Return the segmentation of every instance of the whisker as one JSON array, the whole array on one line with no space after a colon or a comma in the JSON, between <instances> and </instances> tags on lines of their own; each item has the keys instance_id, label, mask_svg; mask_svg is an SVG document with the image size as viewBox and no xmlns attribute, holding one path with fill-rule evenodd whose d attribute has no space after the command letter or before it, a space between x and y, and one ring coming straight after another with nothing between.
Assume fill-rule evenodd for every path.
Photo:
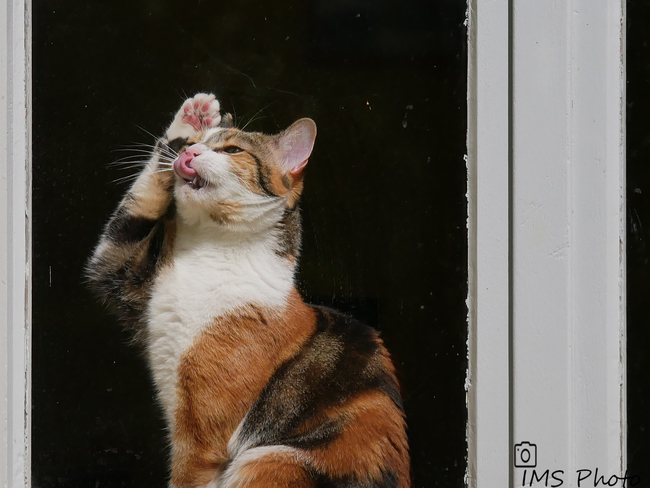
<instances>
[{"instance_id":1,"label":"whisker","mask_svg":"<svg viewBox=\"0 0 650 488\"><path fill-rule=\"evenodd\" d=\"M260 116L252 119L241 129L243 131L247 126L256 121L261 120L265 118L268 118L268 116Z\"/></svg>"},{"instance_id":2,"label":"whisker","mask_svg":"<svg viewBox=\"0 0 650 488\"><path fill-rule=\"evenodd\" d=\"M247 187L249 182L243 178L243 177L236 173L231 173L231 175L235 177L239 181L242 186L246 188Z\"/></svg>"},{"instance_id":3,"label":"whisker","mask_svg":"<svg viewBox=\"0 0 650 488\"><path fill-rule=\"evenodd\" d=\"M183 103L189 99L190 97L186 94L185 90L181 88L181 91L184 98L182 98ZM179 93L179 97L181 96Z\"/></svg>"},{"instance_id":4,"label":"whisker","mask_svg":"<svg viewBox=\"0 0 650 488\"><path fill-rule=\"evenodd\" d=\"M142 171L140 170L146 165L142 163L134 163L127 166L125 165L120 165L110 164L107 166L113 168L119 171L131 171L135 169L138 173Z\"/></svg>"},{"instance_id":5,"label":"whisker","mask_svg":"<svg viewBox=\"0 0 650 488\"><path fill-rule=\"evenodd\" d=\"M171 164L177 158L173 158L167 155L161 154L155 154L153 155L141 153L139 154L128 155L115 161L120 162L127 161L125 162L134 161L152 161L154 158L161 162L169 163ZM146 159L143 159L143 156L152 156Z\"/></svg>"},{"instance_id":6,"label":"whisker","mask_svg":"<svg viewBox=\"0 0 650 488\"><path fill-rule=\"evenodd\" d=\"M268 213L275 210L278 207L279 201L283 197L273 197L263 202L259 202L249 201L244 200L239 202L243 207L256 208L264 214Z\"/></svg>"},{"instance_id":7,"label":"whisker","mask_svg":"<svg viewBox=\"0 0 650 488\"><path fill-rule=\"evenodd\" d=\"M110 182L113 184L118 183L122 183L126 182L133 181L140 175L140 173L136 173L136 174L126 176L118 178Z\"/></svg>"},{"instance_id":8,"label":"whisker","mask_svg":"<svg viewBox=\"0 0 650 488\"><path fill-rule=\"evenodd\" d=\"M123 157L116 160L119 161L136 158L140 158L141 160L145 160L149 161L157 158L163 160L172 162L175 158L168 157L167 155L153 154L155 155L140 153L135 154L127 155Z\"/></svg>"},{"instance_id":9,"label":"whisker","mask_svg":"<svg viewBox=\"0 0 650 488\"><path fill-rule=\"evenodd\" d=\"M154 149L156 146L156 144L145 143L138 141L133 141L129 144L122 144L118 147L124 148L137 147L146 147Z\"/></svg>"},{"instance_id":10,"label":"whisker","mask_svg":"<svg viewBox=\"0 0 650 488\"><path fill-rule=\"evenodd\" d=\"M140 126L136 124L134 124L135 126L144 132L149 135L155 140L159 139L159 136L157 136Z\"/></svg>"},{"instance_id":11,"label":"whisker","mask_svg":"<svg viewBox=\"0 0 650 488\"><path fill-rule=\"evenodd\" d=\"M129 160L121 160L109 162L107 165L109 167L143 167L147 165L151 160L135 159L131 159Z\"/></svg>"},{"instance_id":12,"label":"whisker","mask_svg":"<svg viewBox=\"0 0 650 488\"><path fill-rule=\"evenodd\" d=\"M160 154L165 156L171 159L177 159L180 155L174 151L170 148L161 147L160 150Z\"/></svg>"},{"instance_id":13,"label":"whisker","mask_svg":"<svg viewBox=\"0 0 650 488\"><path fill-rule=\"evenodd\" d=\"M143 148L137 147L130 147L128 148L121 148L115 149L111 152L133 152L143 154L147 154L152 155L161 153L170 156L177 157L178 155L174 152L165 148L159 148L159 150L151 150Z\"/></svg>"},{"instance_id":14,"label":"whisker","mask_svg":"<svg viewBox=\"0 0 650 488\"><path fill-rule=\"evenodd\" d=\"M143 154L152 154L152 151L138 148L117 148L119 149L115 149L111 152L135 152Z\"/></svg>"},{"instance_id":15,"label":"whisker","mask_svg":"<svg viewBox=\"0 0 650 488\"><path fill-rule=\"evenodd\" d=\"M256 120L255 117L265 110L271 106L271 102L264 107L256 112L253 116L240 130L244 131L249 124Z\"/></svg>"},{"instance_id":16,"label":"whisker","mask_svg":"<svg viewBox=\"0 0 650 488\"><path fill-rule=\"evenodd\" d=\"M232 99L229 99L231 105L233 110L233 121L235 128L238 125L237 120L238 119L236 109L233 103L232 104Z\"/></svg>"},{"instance_id":17,"label":"whisker","mask_svg":"<svg viewBox=\"0 0 650 488\"><path fill-rule=\"evenodd\" d=\"M157 144L155 145L143 143L136 143L128 145L123 145L121 150L128 149L138 149L147 148L153 151L163 151L167 152L171 154L177 155L176 151L173 150L169 145L163 144Z\"/></svg>"},{"instance_id":18,"label":"whisker","mask_svg":"<svg viewBox=\"0 0 650 488\"><path fill-rule=\"evenodd\" d=\"M172 160L177 158L172 158L166 155L155 154L145 153L137 153L133 154L127 155L119 159L132 158L140 158L144 160L151 160L155 158L160 158L168 160Z\"/></svg>"}]
</instances>

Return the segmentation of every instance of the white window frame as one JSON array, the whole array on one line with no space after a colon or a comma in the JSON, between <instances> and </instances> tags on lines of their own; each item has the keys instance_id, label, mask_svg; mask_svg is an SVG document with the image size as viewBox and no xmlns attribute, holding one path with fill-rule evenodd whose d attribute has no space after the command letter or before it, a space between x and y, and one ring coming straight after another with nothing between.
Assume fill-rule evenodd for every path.
<instances>
[{"instance_id":1,"label":"white window frame","mask_svg":"<svg viewBox=\"0 0 650 488\"><path fill-rule=\"evenodd\" d=\"M524 469L514 467L514 445L526 441L537 445L537 477L556 472L563 486L576 486L578 475L592 487L596 467L607 482L626 475L625 304L625 144L624 133L625 73L625 1L568 0L563 1L475 0L470 3L469 119L470 127L468 140L470 265L470 366L468 376L469 419L468 426L469 455L468 480L470 487L517 487L523 484ZM548 485L560 483L551 478Z\"/></svg>"},{"instance_id":2,"label":"white window frame","mask_svg":"<svg viewBox=\"0 0 650 488\"><path fill-rule=\"evenodd\" d=\"M469 0L468 19L470 38L468 92L469 111L468 156L470 323L468 387L468 486L508 488L521 485L521 469L513 468L514 444L527 440L538 444L539 468L566 471L565 486L574 486L573 470L598 467L602 473L625 473L625 305L624 0L569 0L565 1ZM0 0L0 73L0 163L0 483L0 487L30 487L31 220L31 2L27 0Z\"/></svg>"},{"instance_id":3,"label":"white window frame","mask_svg":"<svg viewBox=\"0 0 650 488\"><path fill-rule=\"evenodd\" d=\"M31 486L30 460L31 376L30 372L31 336L31 138L31 2L22 0L0 0L0 99L0 144L0 486L10 488Z\"/></svg>"}]
</instances>

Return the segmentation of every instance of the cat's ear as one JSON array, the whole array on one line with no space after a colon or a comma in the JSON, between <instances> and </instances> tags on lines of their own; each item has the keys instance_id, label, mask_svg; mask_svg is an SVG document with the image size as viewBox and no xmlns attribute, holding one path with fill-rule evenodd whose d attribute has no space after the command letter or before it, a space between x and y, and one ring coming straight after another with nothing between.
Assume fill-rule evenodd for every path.
<instances>
[{"instance_id":1,"label":"cat's ear","mask_svg":"<svg viewBox=\"0 0 650 488\"><path fill-rule=\"evenodd\" d=\"M293 177L299 176L306 165L313 149L317 131L315 122L312 119L304 118L297 121L284 131L277 135L276 141L280 159L283 165L283 169Z\"/></svg>"},{"instance_id":2,"label":"cat's ear","mask_svg":"<svg viewBox=\"0 0 650 488\"><path fill-rule=\"evenodd\" d=\"M228 113L222 113L221 120L219 124L219 127L224 128L231 128L235 126L232 114Z\"/></svg>"}]
</instances>

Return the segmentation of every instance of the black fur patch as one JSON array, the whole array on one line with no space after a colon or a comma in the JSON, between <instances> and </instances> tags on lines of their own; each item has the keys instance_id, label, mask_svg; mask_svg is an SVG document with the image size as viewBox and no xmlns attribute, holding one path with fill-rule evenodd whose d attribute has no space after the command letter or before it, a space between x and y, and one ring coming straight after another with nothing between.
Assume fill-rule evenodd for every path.
<instances>
[{"instance_id":1,"label":"black fur patch","mask_svg":"<svg viewBox=\"0 0 650 488\"><path fill-rule=\"evenodd\" d=\"M219 124L219 127L224 128L233 128L234 126L234 121L232 115L229 113L224 113Z\"/></svg>"},{"instance_id":2,"label":"black fur patch","mask_svg":"<svg viewBox=\"0 0 650 488\"><path fill-rule=\"evenodd\" d=\"M151 232L156 224L157 220L150 219L129 215L125 209L121 208L117 213L110 223L107 232L111 240L116 243L132 243L140 241L146 238Z\"/></svg>"},{"instance_id":3,"label":"black fur patch","mask_svg":"<svg viewBox=\"0 0 650 488\"><path fill-rule=\"evenodd\" d=\"M299 255L301 240L301 220L299 208L296 206L293 208L285 210L281 220L278 224L278 228L280 232L279 241L280 248L277 250L277 254L281 256L291 256L296 257Z\"/></svg>"},{"instance_id":4,"label":"black fur patch","mask_svg":"<svg viewBox=\"0 0 650 488\"><path fill-rule=\"evenodd\" d=\"M273 192L269 186L269 179L268 170L259 158L253 154L251 154L255 161L257 170L257 177L259 185L262 190L266 195L271 196L278 196Z\"/></svg>"},{"instance_id":5,"label":"black fur patch","mask_svg":"<svg viewBox=\"0 0 650 488\"><path fill-rule=\"evenodd\" d=\"M136 294L134 294L128 285L133 275L133 269L129 262L116 269L112 269L108 263L100 261L95 267L96 271L91 271L87 273L89 278L91 289L128 325L132 327L138 322L146 306L145 302Z\"/></svg>"},{"instance_id":6,"label":"black fur patch","mask_svg":"<svg viewBox=\"0 0 650 488\"><path fill-rule=\"evenodd\" d=\"M373 329L351 318L325 308L316 308L319 314L317 330L298 354L279 367L246 416L241 433L242 438L253 446L281 444L308 449L331 442L340 432L343 426L344 419L333 419L306 434L299 434L301 425L324 410L339 404L360 393L369 390L383 390L401 410L402 406L397 385L379 357L378 333Z\"/></svg>"},{"instance_id":7,"label":"black fur patch","mask_svg":"<svg viewBox=\"0 0 650 488\"><path fill-rule=\"evenodd\" d=\"M162 222L158 221L157 225L154 229L145 257L140 267L138 274L135 278L134 283L137 286L143 286L148 283L155 274L162 251L165 237L165 229Z\"/></svg>"},{"instance_id":8,"label":"black fur patch","mask_svg":"<svg viewBox=\"0 0 650 488\"><path fill-rule=\"evenodd\" d=\"M188 139L186 138L177 138L173 140L168 142L167 144L176 154L180 154L179 153L183 147L188 144L187 143Z\"/></svg>"},{"instance_id":9,"label":"black fur patch","mask_svg":"<svg viewBox=\"0 0 650 488\"><path fill-rule=\"evenodd\" d=\"M173 198L170 204L164 217L165 219L170 221L174 219L176 217L177 211L176 201Z\"/></svg>"},{"instance_id":10,"label":"black fur patch","mask_svg":"<svg viewBox=\"0 0 650 488\"><path fill-rule=\"evenodd\" d=\"M336 438L341 432L345 426L345 422L340 418L335 419L330 419L320 424L314 429L308 433L292 437L286 440L285 444L300 449L313 449L328 444Z\"/></svg>"}]
</instances>

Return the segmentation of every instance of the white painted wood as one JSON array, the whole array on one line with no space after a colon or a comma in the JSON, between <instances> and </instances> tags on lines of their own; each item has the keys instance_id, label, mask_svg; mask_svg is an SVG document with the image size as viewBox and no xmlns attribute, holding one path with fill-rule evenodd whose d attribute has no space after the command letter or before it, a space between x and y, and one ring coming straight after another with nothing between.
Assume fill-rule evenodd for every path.
<instances>
[{"instance_id":1,"label":"white painted wood","mask_svg":"<svg viewBox=\"0 0 650 488\"><path fill-rule=\"evenodd\" d=\"M596 467L609 483L625 473L625 425L624 125L624 2L580 0L537 2L473 0L470 4L468 183L470 256L469 420L468 425L469 452L468 485L474 487L523 486L524 469L515 467L515 444L527 441L537 445L536 480L532 486L577 486L577 476L586 477L581 486L593 486ZM526 486L531 486L532 469L527 470Z\"/></svg>"},{"instance_id":2,"label":"white painted wood","mask_svg":"<svg viewBox=\"0 0 650 488\"><path fill-rule=\"evenodd\" d=\"M8 318L5 312L0 325L0 383L0 482L2 487L7 487L8 472L8 427L9 397L8 364L6 360L8 349L8 328L5 323ZM7 180L6 176L7 172L8 150L9 142L8 137L8 116L0 117L0 236L4 236L8 236L9 219L6 213L8 209L7 203L8 195ZM0 114L8 114L8 68L7 64L8 42L8 36L4 35L0 37ZM0 243L0 310L6 311L9 300L7 281L9 274L8 266L7 239L3 237ZM0 25L6 26L8 22L6 0L0 0Z\"/></svg>"},{"instance_id":3,"label":"white painted wood","mask_svg":"<svg viewBox=\"0 0 650 488\"><path fill-rule=\"evenodd\" d=\"M576 486L577 470L598 470L606 478L625 473L624 320L624 218L623 91L623 1L600 2L574 0L539 2L513 2L513 139L512 278L513 444L525 441L537 444L537 473L560 470L566 486ZM521 486L524 469L514 469L515 486Z\"/></svg>"},{"instance_id":4,"label":"white painted wood","mask_svg":"<svg viewBox=\"0 0 650 488\"><path fill-rule=\"evenodd\" d=\"M509 80L508 0L476 0L470 3L469 14L468 129L468 158L469 310L468 433L468 485L472 487L494 487L503 488L509 486L510 467L509 364L509 240L508 216L509 194Z\"/></svg>"},{"instance_id":5,"label":"white painted wood","mask_svg":"<svg viewBox=\"0 0 650 488\"><path fill-rule=\"evenodd\" d=\"M568 46L569 25L568 10L556 1L525 4L515 1L513 16L513 236L513 338L513 443L528 442L536 444L538 449L538 466L555 469L565 469L572 465L571 452L570 394L571 382L571 275L569 255L571 251L570 234L570 139L569 106Z\"/></svg>"},{"instance_id":6,"label":"white painted wood","mask_svg":"<svg viewBox=\"0 0 650 488\"><path fill-rule=\"evenodd\" d=\"M576 467L596 465L607 469L607 473L624 473L626 417L625 400L625 283L624 279L625 243L625 202L624 105L625 101L624 44L624 2L610 1L595 7L590 0L573 0L571 52L572 96L571 137L572 241L574 249L571 255L573 322L573 407L572 416Z\"/></svg>"},{"instance_id":7,"label":"white painted wood","mask_svg":"<svg viewBox=\"0 0 650 488\"><path fill-rule=\"evenodd\" d=\"M5 114L0 119L0 413L0 486L12 488L30 486L30 451L29 444L30 418L30 371L29 360L31 348L30 327L31 320L30 249L30 217L31 213L30 192L30 132L31 128L30 91L30 40L30 1L0 0L0 44L0 113Z\"/></svg>"}]
</instances>

